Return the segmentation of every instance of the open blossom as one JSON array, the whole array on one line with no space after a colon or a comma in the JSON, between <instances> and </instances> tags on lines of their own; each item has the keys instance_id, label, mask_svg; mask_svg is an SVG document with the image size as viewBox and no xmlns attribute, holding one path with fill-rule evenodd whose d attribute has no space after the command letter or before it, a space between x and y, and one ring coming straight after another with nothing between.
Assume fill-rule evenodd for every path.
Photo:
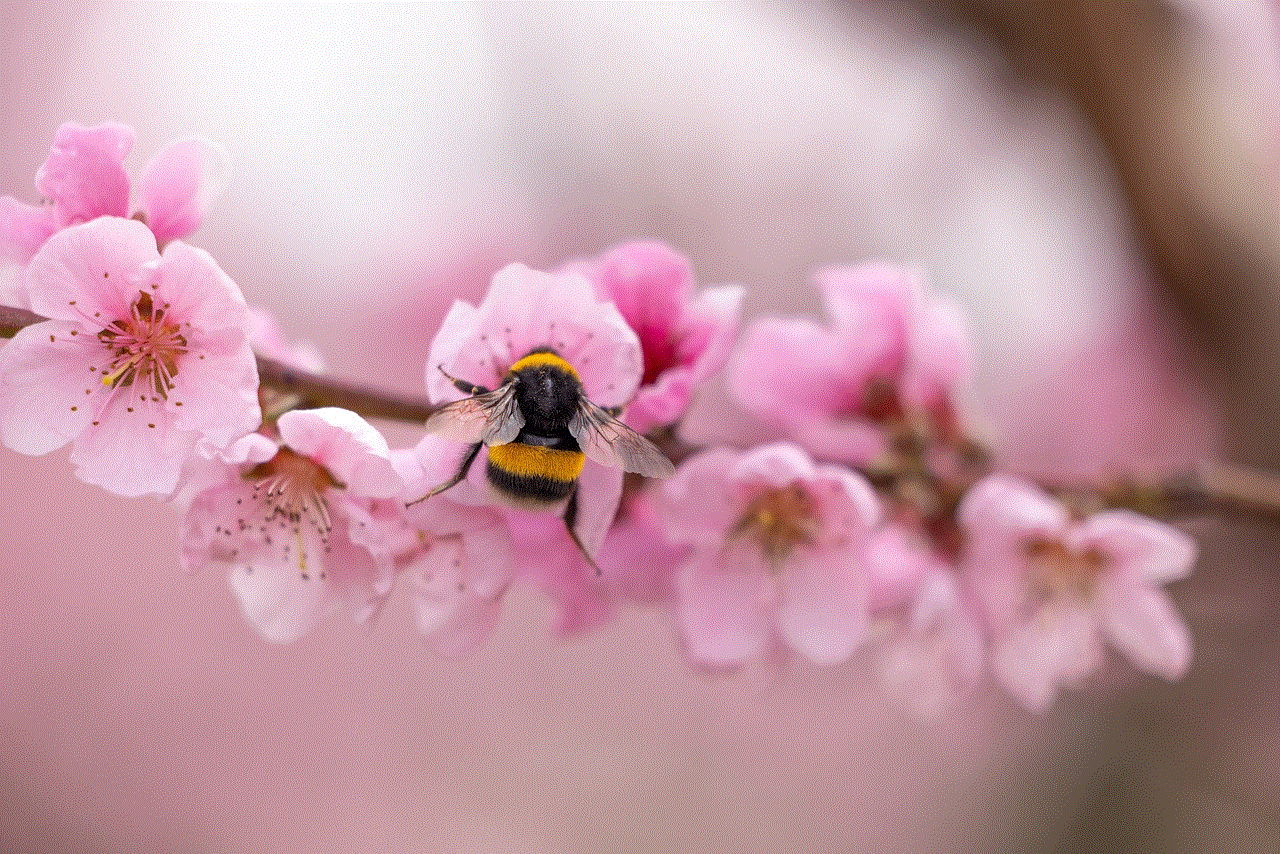
<instances>
[{"instance_id":1,"label":"open blossom","mask_svg":"<svg viewBox=\"0 0 1280 854\"><path fill-rule=\"evenodd\" d=\"M879 505L868 482L844 467L817 465L799 447L781 442L743 452L720 448L701 453L682 464L673 478L655 489L655 509L669 541L692 547L692 554L678 570L675 591L677 615L686 649L697 662L712 666L734 666L766 653L777 640L815 663L832 664L845 660L864 639L870 588L862 552L869 529L879 517Z\"/></svg>"},{"instance_id":2,"label":"open blossom","mask_svg":"<svg viewBox=\"0 0 1280 854\"><path fill-rule=\"evenodd\" d=\"M595 259L569 264L567 271L584 275L596 285L601 296L612 301L639 338L643 359L643 376L638 390L623 419L641 433L676 422L685 412L696 389L725 364L737 329L744 290L739 286L714 287L693 295L693 274L687 259L663 244L647 242L625 243Z\"/></svg>"},{"instance_id":3,"label":"open blossom","mask_svg":"<svg viewBox=\"0 0 1280 854\"><path fill-rule=\"evenodd\" d=\"M431 647L441 654L455 656L471 651L487 637L499 617L502 597L516 573L516 552L505 518L497 509L460 503L446 494L410 506L395 508L385 518L398 539L392 550L396 570L410 592L416 623ZM448 441L429 435L412 451L393 451L392 459L405 482L407 495L423 494L450 475L449 467L454 464ZM375 511L375 518L384 518Z\"/></svg>"},{"instance_id":4,"label":"open blossom","mask_svg":"<svg viewBox=\"0 0 1280 854\"><path fill-rule=\"evenodd\" d=\"M947 430L951 425L951 393L968 372L970 359L968 334L959 309L949 300L927 292L919 275L904 267L880 262L822 270L816 277L832 324L826 327L803 318L766 318L749 327L729 368L730 391L749 412L783 430L784 434L820 458L857 463L869 462L889 448L889 430L924 422L930 430Z\"/></svg>"},{"instance_id":5,"label":"open blossom","mask_svg":"<svg viewBox=\"0 0 1280 854\"><path fill-rule=\"evenodd\" d=\"M642 361L639 340L612 303L599 299L589 281L573 274L551 275L515 263L499 270L479 307L460 300L454 302L431 346L425 373L428 394L437 404L465 397L444 374L491 389L496 388L514 363L536 349L548 346L575 369L588 399L602 408L624 406L633 396L641 378ZM602 542L615 513L621 493L622 471L601 466L588 459L583 467L576 528L588 552L594 552ZM483 480L487 448L471 467L472 476ZM586 494L588 482L600 486L590 497Z\"/></svg>"},{"instance_id":6,"label":"open blossom","mask_svg":"<svg viewBox=\"0 0 1280 854\"><path fill-rule=\"evenodd\" d=\"M967 538L966 571L993 633L992 666L997 679L1027 707L1040 712L1051 703L1058 687L1075 685L1101 664L1103 638L1143 670L1171 679L1181 676L1190 664L1191 640L1186 626L1160 585L1188 574L1197 554L1194 543L1178 530L1132 512L1121 510L1098 513L1080 521L1073 520L1065 506L1013 476L992 475L975 486L964 499L958 512Z\"/></svg>"},{"instance_id":7,"label":"open blossom","mask_svg":"<svg viewBox=\"0 0 1280 854\"><path fill-rule=\"evenodd\" d=\"M59 231L43 245L24 272L33 310L50 320L24 328L0 350L0 437L10 449L37 456L73 442L71 458L81 479L122 495L173 492L185 462L193 452L214 453L259 426L257 363L245 337L246 306L238 288L206 253L177 241L169 244L161 256L151 231L134 220L106 217Z\"/></svg>"},{"instance_id":8,"label":"open blossom","mask_svg":"<svg viewBox=\"0 0 1280 854\"><path fill-rule=\"evenodd\" d=\"M387 593L393 579L392 552L394 541L371 515L372 499L400 498L404 482L393 465L385 438L359 416L341 408L290 411L278 419L279 443L261 434L252 434L239 441L229 456L241 462L226 467L224 480L197 495L186 514L182 545L183 564L190 572L212 566L228 569L230 583L247 618L270 640L287 643L303 635L327 615L345 604L353 608L357 617L368 615Z\"/></svg>"},{"instance_id":9,"label":"open blossom","mask_svg":"<svg viewBox=\"0 0 1280 854\"><path fill-rule=\"evenodd\" d=\"M64 228L104 216L136 218L149 225L159 246L190 235L202 224L209 204L222 191L226 170L226 154L212 142L196 138L179 139L162 149L143 169L134 189L122 164L136 140L133 129L120 124L106 123L90 127L67 123L58 128L50 154L37 173L34 186L48 203L30 206L8 196L0 197L0 256L26 263L52 234Z\"/></svg>"}]
</instances>

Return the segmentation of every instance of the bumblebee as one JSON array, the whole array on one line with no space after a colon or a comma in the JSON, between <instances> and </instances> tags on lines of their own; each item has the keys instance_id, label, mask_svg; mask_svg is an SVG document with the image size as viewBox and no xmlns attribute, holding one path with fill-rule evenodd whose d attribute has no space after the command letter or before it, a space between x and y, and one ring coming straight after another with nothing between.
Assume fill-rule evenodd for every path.
<instances>
[{"instance_id":1,"label":"bumblebee","mask_svg":"<svg viewBox=\"0 0 1280 854\"><path fill-rule=\"evenodd\" d=\"M549 508L565 501L562 517L571 538L597 573L601 572L582 544L575 529L578 480L586 460L651 477L668 477L675 471L672 464L655 445L617 419L620 409L598 407L586 397L579 375L571 365L550 347L536 348L513 364L497 388L491 390L441 372L468 397L443 406L426 421L426 431L470 445L456 474L418 501L445 491L465 479L482 446L489 446L485 477L496 498L512 506L536 509Z\"/></svg>"}]
</instances>

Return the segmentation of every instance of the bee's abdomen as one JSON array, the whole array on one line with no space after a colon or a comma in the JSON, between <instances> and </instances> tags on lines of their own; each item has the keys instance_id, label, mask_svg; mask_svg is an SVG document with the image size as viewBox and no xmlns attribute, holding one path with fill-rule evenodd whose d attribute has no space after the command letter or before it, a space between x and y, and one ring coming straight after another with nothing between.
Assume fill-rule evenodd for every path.
<instances>
[{"instance_id":1,"label":"bee's abdomen","mask_svg":"<svg viewBox=\"0 0 1280 854\"><path fill-rule=\"evenodd\" d=\"M501 492L518 501L551 503L568 498L582 470L585 458L581 451L534 445L517 441L490 447L486 472L490 484Z\"/></svg>"}]
</instances>

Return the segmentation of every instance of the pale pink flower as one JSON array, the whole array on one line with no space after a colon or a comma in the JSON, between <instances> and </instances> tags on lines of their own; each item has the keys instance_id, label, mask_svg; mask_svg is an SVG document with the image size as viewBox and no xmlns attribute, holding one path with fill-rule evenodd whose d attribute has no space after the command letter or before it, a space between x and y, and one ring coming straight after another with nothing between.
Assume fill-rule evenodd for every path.
<instances>
[{"instance_id":1,"label":"pale pink flower","mask_svg":"<svg viewBox=\"0 0 1280 854\"><path fill-rule=\"evenodd\" d=\"M556 604L557 614L552 631L557 636L579 635L604 625L626 604L663 605L673 602L675 570L689 557L690 548L668 543L649 503L642 493L627 499L593 559L601 572L599 576L585 560L562 528L530 514L510 514L515 538L521 545L520 571Z\"/></svg>"},{"instance_id":2,"label":"pale pink flower","mask_svg":"<svg viewBox=\"0 0 1280 854\"><path fill-rule=\"evenodd\" d=\"M465 397L444 374L491 389L496 388L514 363L539 347L550 347L577 371L588 399L602 408L621 406L631 399L641 378L642 360L639 340L611 302L600 300L589 281L573 274L551 275L514 263L499 271L479 307L460 300L454 302L432 344L425 372L427 392L434 402L454 401ZM590 552L599 547L614 515L621 493L622 471L603 467L587 459L581 478L576 528ZM470 469L474 477L483 478L486 448ZM588 497L587 483L598 483L600 488Z\"/></svg>"},{"instance_id":3,"label":"pale pink flower","mask_svg":"<svg viewBox=\"0 0 1280 854\"><path fill-rule=\"evenodd\" d=\"M415 618L429 645L442 655L455 656L470 652L487 637L499 617L502 597L515 575L515 550L505 517L495 509L461 503L444 494L399 510L399 542L393 550L395 567L410 591ZM392 459L405 481L407 495L423 494L447 476L441 462L452 457L447 441L429 435L412 451L393 451Z\"/></svg>"},{"instance_id":4,"label":"pale pink flower","mask_svg":"<svg viewBox=\"0 0 1280 854\"><path fill-rule=\"evenodd\" d=\"M875 663L877 673L888 694L908 711L921 718L935 718L954 707L975 690L984 672L985 653L982 629L970 606L964 601L954 573L947 567L936 565L921 581L906 613L877 651Z\"/></svg>"},{"instance_id":5,"label":"pale pink flower","mask_svg":"<svg viewBox=\"0 0 1280 854\"><path fill-rule=\"evenodd\" d=\"M323 357L315 345L307 341L291 341L285 334L274 317L266 310L256 306L248 306L247 334L250 345L255 353L288 366L313 373L322 373L325 369Z\"/></svg>"},{"instance_id":6,"label":"pale pink flower","mask_svg":"<svg viewBox=\"0 0 1280 854\"><path fill-rule=\"evenodd\" d=\"M993 633L992 666L997 679L1028 708L1042 712L1052 701L1058 687L1078 684L1102 663L1104 637L1140 669L1174 680L1190 666L1191 641L1187 627L1160 586L1188 574L1197 555L1194 541L1174 528L1127 510L1106 511L1075 522L1064 506L1024 481L1004 475L990 475L966 494L958 513L967 538L966 571Z\"/></svg>"},{"instance_id":7,"label":"pale pink flower","mask_svg":"<svg viewBox=\"0 0 1280 854\"><path fill-rule=\"evenodd\" d=\"M225 568L245 616L271 641L288 642L298 638L343 604L353 608L358 619L369 615L386 594L393 579L392 552L395 544L371 513L372 499L400 498L404 485L393 465L385 439L359 415L339 408L290 411L278 418L279 443L257 433L243 438L232 452L244 462L226 467L224 481L197 495L186 515L181 550L184 568L191 572L210 566Z\"/></svg>"},{"instance_id":8,"label":"pale pink flower","mask_svg":"<svg viewBox=\"0 0 1280 854\"><path fill-rule=\"evenodd\" d=\"M222 191L228 166L225 152L213 142L196 138L179 139L162 149L142 170L131 207L131 183L122 163L136 140L133 129L120 124L106 123L87 128L71 122L58 128L50 154L37 173L34 185L47 203L32 206L7 196L0 198L0 255L25 264L51 235L61 229L103 216L134 217L149 225L160 248L172 240L187 237L202 224L210 202Z\"/></svg>"},{"instance_id":9,"label":"pale pink flower","mask_svg":"<svg viewBox=\"0 0 1280 854\"><path fill-rule=\"evenodd\" d=\"M643 374L638 393L628 406L624 420L640 433L675 423L685 412L696 389L724 365L737 330L744 291L739 285L710 288L694 295L694 278L688 260L661 243L631 242L617 247L593 260L576 262L565 269L591 279L603 297L612 301L639 338L643 356Z\"/></svg>"},{"instance_id":10,"label":"pale pink flower","mask_svg":"<svg viewBox=\"0 0 1280 854\"><path fill-rule=\"evenodd\" d=\"M877 262L859 266L825 269L816 276L832 324L826 327L803 318L765 318L749 327L729 367L730 390L747 411L775 426L819 458L866 463L888 449L886 428L912 424L923 418L935 432L952 429L951 395L959 382L969 374L970 344L962 315L952 301L927 291L918 273L893 264Z\"/></svg>"},{"instance_id":11,"label":"pale pink flower","mask_svg":"<svg viewBox=\"0 0 1280 854\"><path fill-rule=\"evenodd\" d=\"M668 541L691 547L693 555L677 570L676 611L685 646L696 663L712 666L735 666L766 653L778 642L816 663L831 664L846 660L862 641L866 630L869 587L862 551L869 529L879 517L879 504L867 481L844 467L817 465L797 446L779 442L743 452L720 448L701 453L682 464L673 478L655 489L654 506Z\"/></svg>"},{"instance_id":12,"label":"pale pink flower","mask_svg":"<svg viewBox=\"0 0 1280 854\"><path fill-rule=\"evenodd\" d=\"M71 458L81 479L122 495L171 494L186 460L196 451L210 455L259 426L257 363L245 337L246 307L239 289L205 252L175 241L160 256L152 233L137 221L106 217L60 231L45 243L25 271L33 310L50 320L24 328L0 350L0 436L7 447L25 454L42 455L73 441Z\"/></svg>"}]
</instances>

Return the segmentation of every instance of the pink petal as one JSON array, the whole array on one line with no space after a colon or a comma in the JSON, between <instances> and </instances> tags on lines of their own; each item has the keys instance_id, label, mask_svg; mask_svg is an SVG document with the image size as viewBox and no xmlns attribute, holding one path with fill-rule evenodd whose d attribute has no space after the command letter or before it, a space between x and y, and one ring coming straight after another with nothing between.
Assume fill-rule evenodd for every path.
<instances>
[{"instance_id":1,"label":"pink petal","mask_svg":"<svg viewBox=\"0 0 1280 854\"><path fill-rule=\"evenodd\" d=\"M651 503L659 528L669 542L676 544L699 545L713 549L723 542L726 532L736 524L747 507L740 498L729 494L727 474L742 453L725 448L714 448L695 455L681 464L673 477L659 485L652 493Z\"/></svg>"},{"instance_id":2,"label":"pink petal","mask_svg":"<svg viewBox=\"0 0 1280 854\"><path fill-rule=\"evenodd\" d=\"M865 635L869 594L866 572L852 549L801 549L787 560L781 576L781 600L777 613L778 629L791 647L815 663L826 665L838 663L848 658L862 641Z\"/></svg>"},{"instance_id":3,"label":"pink petal","mask_svg":"<svg viewBox=\"0 0 1280 854\"><path fill-rule=\"evenodd\" d=\"M196 434L176 429L163 406L129 393L129 389L116 389L98 417L99 424L88 428L76 438L70 458L80 479L122 496L150 494L168 495L173 493L196 442Z\"/></svg>"},{"instance_id":4,"label":"pink petal","mask_svg":"<svg viewBox=\"0 0 1280 854\"><path fill-rule=\"evenodd\" d=\"M903 603L916 590L927 570L935 563L930 549L922 534L901 525L889 524L874 532L865 546L863 558L869 574L870 600L869 607L875 610L887 609Z\"/></svg>"},{"instance_id":5,"label":"pink petal","mask_svg":"<svg viewBox=\"0 0 1280 854\"><path fill-rule=\"evenodd\" d=\"M414 613L419 630L428 637L428 643L440 654L454 656L465 654L478 646L491 631L499 614L499 598L512 574L510 546L499 546L495 552L496 538L486 542L476 539L445 538L436 541L406 571L412 592ZM500 584L490 584L476 579L485 575L502 579ZM480 576L473 575L472 569L480 569Z\"/></svg>"},{"instance_id":6,"label":"pink petal","mask_svg":"<svg viewBox=\"0 0 1280 854\"><path fill-rule=\"evenodd\" d=\"M796 319L766 318L751 325L743 335L729 367L729 388L734 397L745 409L761 418L778 423L795 424L820 417L827 417L856 402L856 391L863 377L853 375L841 354L838 340L831 332L808 320Z\"/></svg>"},{"instance_id":7,"label":"pink petal","mask_svg":"<svg viewBox=\"0 0 1280 854\"><path fill-rule=\"evenodd\" d=\"M966 493L957 512L962 524L972 536L1003 539L1036 536L1058 537L1064 533L1069 521L1069 516L1065 507L1025 481L1009 475L995 474L983 479Z\"/></svg>"},{"instance_id":8,"label":"pink petal","mask_svg":"<svg viewBox=\"0 0 1280 854\"><path fill-rule=\"evenodd\" d=\"M24 204L11 197L0 197L0 260L12 260L25 264L58 227L54 210L48 206L35 206Z\"/></svg>"},{"instance_id":9,"label":"pink petal","mask_svg":"<svg viewBox=\"0 0 1280 854\"><path fill-rule=\"evenodd\" d=\"M642 241L623 244L606 253L595 264L592 277L602 289L604 296L615 304L625 320L643 341L646 329L665 336L673 323L682 313L693 284L693 274L687 259L663 244Z\"/></svg>"},{"instance_id":10,"label":"pink petal","mask_svg":"<svg viewBox=\"0 0 1280 854\"><path fill-rule=\"evenodd\" d=\"M6 446L20 453L40 456L64 445L84 430L94 418L107 392L97 373L90 372L89 367L101 361L101 344L87 335L71 336L71 332L80 329L79 324L62 321L50 321L24 328L0 348L0 436Z\"/></svg>"},{"instance_id":11,"label":"pink petal","mask_svg":"<svg viewBox=\"0 0 1280 854\"><path fill-rule=\"evenodd\" d=\"M939 400L948 398L958 385L970 372L973 348L964 313L954 301L936 296L924 306L917 317L910 334L910 351L905 372L900 382L900 392L905 403L916 408L927 408Z\"/></svg>"},{"instance_id":12,"label":"pink petal","mask_svg":"<svg viewBox=\"0 0 1280 854\"><path fill-rule=\"evenodd\" d=\"M905 344L910 324L923 291L923 285L919 272L895 263L877 260L847 267L829 267L818 271L814 278L823 297L826 310L837 328L864 332L871 328L883 334L886 340L895 342L897 350Z\"/></svg>"},{"instance_id":13,"label":"pink petal","mask_svg":"<svg viewBox=\"0 0 1280 854\"><path fill-rule=\"evenodd\" d=\"M1127 656L1137 667L1168 679L1176 679L1184 675L1191 662L1192 644L1187 626L1166 594L1152 588L1122 586L1104 591L1101 607L1103 626L1111 643Z\"/></svg>"},{"instance_id":14,"label":"pink petal","mask_svg":"<svg viewBox=\"0 0 1280 854\"><path fill-rule=\"evenodd\" d=\"M993 653L992 665L994 674L1009 692L1033 712L1044 712L1051 703L1059 686L1074 686L1101 664L1102 654L1097 621L1092 613L1080 607L1063 605L1044 607L1025 623L1014 628L997 639Z\"/></svg>"},{"instance_id":15,"label":"pink petal","mask_svg":"<svg viewBox=\"0 0 1280 854\"><path fill-rule=\"evenodd\" d=\"M140 291L151 285L153 263L160 259L151 232L138 221L114 218L103 218L57 232L46 241L28 265L26 277L33 311L46 317L63 320L79 320L95 332L113 320L127 317Z\"/></svg>"},{"instance_id":16,"label":"pink petal","mask_svg":"<svg viewBox=\"0 0 1280 854\"><path fill-rule=\"evenodd\" d=\"M855 464L863 464L871 462L886 452L888 445L887 438L881 429L868 422L857 420L824 420L815 419L792 425L790 431L796 442L819 458Z\"/></svg>"},{"instance_id":17,"label":"pink petal","mask_svg":"<svg viewBox=\"0 0 1280 854\"><path fill-rule=\"evenodd\" d=\"M1195 541L1177 529L1132 511L1118 510L1096 514L1088 518L1078 528L1079 544L1096 546L1113 559L1120 570L1146 582L1162 583L1182 578L1189 573L1196 559L1198 550Z\"/></svg>"},{"instance_id":18,"label":"pink petal","mask_svg":"<svg viewBox=\"0 0 1280 854\"><path fill-rule=\"evenodd\" d=\"M812 499L818 503L817 511L823 523L823 542L850 543L860 544L866 539L869 528L879 522L881 517L880 502L871 484L859 474L844 467L823 465L816 468L816 476L808 485L807 490Z\"/></svg>"},{"instance_id":19,"label":"pink petal","mask_svg":"<svg viewBox=\"0 0 1280 854\"><path fill-rule=\"evenodd\" d=\"M308 342L294 342L289 340L273 316L265 310L254 306L248 306L247 333L250 344L254 352L292 367L315 373L323 373L325 369L323 356L315 346Z\"/></svg>"},{"instance_id":20,"label":"pink petal","mask_svg":"<svg viewBox=\"0 0 1280 854\"><path fill-rule=\"evenodd\" d=\"M775 594L757 555L754 560L747 549L736 549L736 554L724 556L728 566L723 565L715 556L699 555L691 559L681 570L677 578L677 615L685 644L691 657L700 663L714 666L740 664L760 654L765 648L771 633L771 617Z\"/></svg>"},{"instance_id":21,"label":"pink petal","mask_svg":"<svg viewBox=\"0 0 1280 854\"><path fill-rule=\"evenodd\" d=\"M230 328L202 334L193 330L189 335L190 349L176 360L177 370L165 405L177 428L198 432L210 452L224 448L257 428L262 423L258 399L258 379L256 362L241 330Z\"/></svg>"},{"instance_id":22,"label":"pink petal","mask_svg":"<svg viewBox=\"0 0 1280 854\"><path fill-rule=\"evenodd\" d=\"M73 225L103 216L126 217L129 213L129 178L122 165L135 139L134 130L123 125L108 123L87 128L73 123L66 123L58 129L50 154L36 175L36 188L46 197L54 200L60 226Z\"/></svg>"},{"instance_id":23,"label":"pink petal","mask_svg":"<svg viewBox=\"0 0 1280 854\"><path fill-rule=\"evenodd\" d=\"M172 142L159 152L144 168L139 180L139 209L146 214L146 223L155 234L157 243L162 246L176 238L185 238L202 224L210 204L224 189L228 171L228 159L225 151L213 142L196 137Z\"/></svg>"},{"instance_id":24,"label":"pink petal","mask_svg":"<svg viewBox=\"0 0 1280 854\"><path fill-rule=\"evenodd\" d=\"M600 549L617 512L622 493L623 474L621 470L596 464L588 460L579 479L577 494L577 513L574 527L586 551L594 556Z\"/></svg>"},{"instance_id":25,"label":"pink petal","mask_svg":"<svg viewBox=\"0 0 1280 854\"><path fill-rule=\"evenodd\" d=\"M391 498L402 494L404 486L390 459L390 451L384 437L359 415L344 409L329 407L311 410L294 410L281 416L277 423L282 441L292 449L321 465L340 481L351 495L376 498Z\"/></svg>"},{"instance_id":26,"label":"pink petal","mask_svg":"<svg viewBox=\"0 0 1280 854\"><path fill-rule=\"evenodd\" d=\"M314 628L321 620L340 607L341 601L316 573L304 580L293 567L284 568L265 564L250 565L238 564L232 567L229 574L229 583L245 616L265 638L277 643L293 642Z\"/></svg>"},{"instance_id":27,"label":"pink petal","mask_svg":"<svg viewBox=\"0 0 1280 854\"><path fill-rule=\"evenodd\" d=\"M762 489L782 489L798 481L810 481L815 478L817 471L811 458L800 448L792 444L779 442L756 448L741 455L729 469L727 479L736 487L746 487L752 490Z\"/></svg>"},{"instance_id":28,"label":"pink petal","mask_svg":"<svg viewBox=\"0 0 1280 854\"><path fill-rule=\"evenodd\" d=\"M205 251L180 242L173 242L166 247L156 273L156 297L164 303L172 319L189 323L199 330L214 330L230 328L245 329L249 322L248 310L240 289Z\"/></svg>"},{"instance_id":29,"label":"pink petal","mask_svg":"<svg viewBox=\"0 0 1280 854\"><path fill-rule=\"evenodd\" d=\"M480 384L499 380L513 363L538 347L549 346L570 363L579 374L588 398L603 407L623 405L633 396L641 376L641 355L638 339L612 304L599 301L590 282L574 275L552 276L515 263L499 271L465 335L459 330L468 313L455 303L432 347L427 380L432 394L450 394L431 373L438 363L455 376ZM448 399L459 397L455 391Z\"/></svg>"},{"instance_id":30,"label":"pink petal","mask_svg":"<svg viewBox=\"0 0 1280 854\"><path fill-rule=\"evenodd\" d=\"M428 397L437 404L464 398L466 394L456 388L444 372L463 380L491 389L496 388L509 365L491 357L492 353L474 355L464 353L478 325L479 312L474 306L461 300L454 300L432 342L424 375Z\"/></svg>"}]
</instances>

